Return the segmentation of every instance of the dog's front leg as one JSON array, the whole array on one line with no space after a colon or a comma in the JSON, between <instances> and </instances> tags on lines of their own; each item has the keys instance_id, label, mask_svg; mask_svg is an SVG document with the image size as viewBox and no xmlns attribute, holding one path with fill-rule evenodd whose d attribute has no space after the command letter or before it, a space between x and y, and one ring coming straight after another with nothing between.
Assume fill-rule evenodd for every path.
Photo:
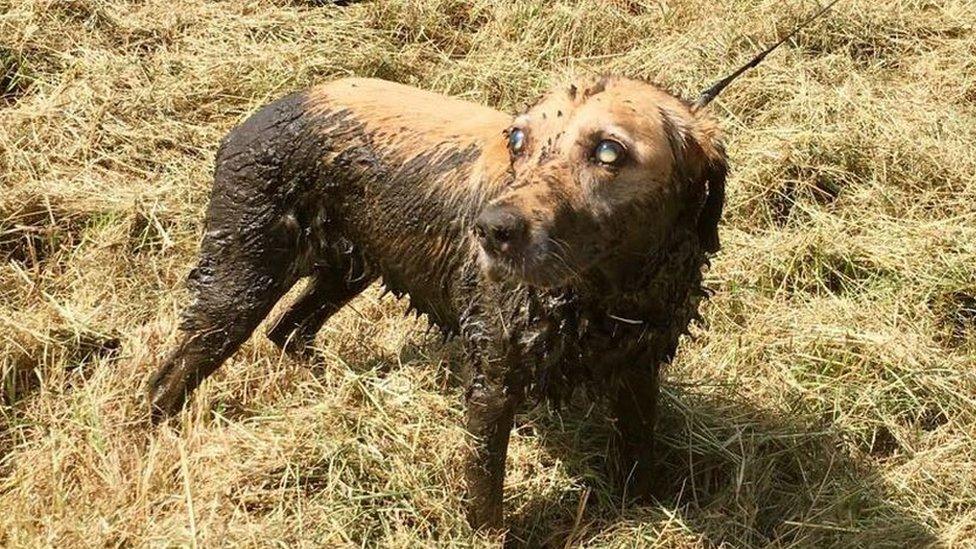
<instances>
[{"instance_id":1,"label":"dog's front leg","mask_svg":"<svg viewBox=\"0 0 976 549\"><path fill-rule=\"evenodd\" d=\"M619 465L628 494L639 499L647 499L651 494L654 475L654 444L659 384L657 368L652 370L634 369L623 372L615 404L619 437Z\"/></svg>"},{"instance_id":2,"label":"dog's front leg","mask_svg":"<svg viewBox=\"0 0 976 549\"><path fill-rule=\"evenodd\" d=\"M473 448L465 471L469 497L468 518L471 525L476 528L500 528L502 524L503 508L503 488L507 450L516 409L521 399L522 389L506 375L497 376L478 373L473 380L467 395L467 428L474 437Z\"/></svg>"}]
</instances>

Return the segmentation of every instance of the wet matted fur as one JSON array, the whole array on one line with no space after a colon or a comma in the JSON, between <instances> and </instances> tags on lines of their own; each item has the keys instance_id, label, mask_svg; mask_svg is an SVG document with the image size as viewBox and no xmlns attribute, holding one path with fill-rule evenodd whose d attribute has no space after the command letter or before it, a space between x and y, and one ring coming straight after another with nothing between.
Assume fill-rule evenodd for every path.
<instances>
[{"instance_id":1,"label":"wet matted fur","mask_svg":"<svg viewBox=\"0 0 976 549\"><path fill-rule=\"evenodd\" d=\"M702 111L650 84L625 78L599 77L556 88L520 116L514 117L479 105L381 80L343 79L290 95L264 107L227 136L219 150L199 262L188 281L194 300L185 310L181 342L150 381L150 397L157 417L179 411L187 395L245 341L278 300L301 278L311 278L305 290L268 332L273 342L291 351L302 351L332 314L377 279L463 343L474 375L467 393L467 425L475 440L466 472L473 525L500 525L505 455L516 408L528 392L558 399L585 385L611 399L620 430L621 454L636 493L645 493L650 477L659 367L671 360L703 297L702 269L719 246L717 227L724 199L726 160L717 125Z\"/></svg>"}]
</instances>

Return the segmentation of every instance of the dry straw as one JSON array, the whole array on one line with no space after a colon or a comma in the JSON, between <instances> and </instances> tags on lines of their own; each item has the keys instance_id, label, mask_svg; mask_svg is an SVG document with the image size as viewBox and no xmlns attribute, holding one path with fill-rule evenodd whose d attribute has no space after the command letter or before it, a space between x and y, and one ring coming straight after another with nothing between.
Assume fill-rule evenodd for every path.
<instances>
[{"instance_id":1,"label":"dry straw","mask_svg":"<svg viewBox=\"0 0 976 549\"><path fill-rule=\"evenodd\" d=\"M402 318L403 305L372 290L328 323L318 341L321 356L308 363L282 358L265 339L256 337L201 389L179 422L152 430L137 392L171 340L200 231L214 152L221 135L262 103L315 82L351 74L390 78L513 111L571 73L612 72L654 80L687 97L743 63L815 8L811 2L752 0L733 2L624 0L518 1L459 0L375 1L336 7L327 2L162 0L0 0L0 546L327 545L492 545L465 525L458 465L464 448L455 346L424 335L424 324ZM647 507L627 507L602 469L608 438L603 406L582 401L561 411L541 406L522 415L510 455L508 537L514 543L599 546L966 547L976 544L976 8L971 0L845 0L746 74L710 105L726 127L731 161L730 202L722 229L725 246L707 277L716 293L706 309L707 327L686 341L667 375L658 502Z\"/></svg>"}]
</instances>

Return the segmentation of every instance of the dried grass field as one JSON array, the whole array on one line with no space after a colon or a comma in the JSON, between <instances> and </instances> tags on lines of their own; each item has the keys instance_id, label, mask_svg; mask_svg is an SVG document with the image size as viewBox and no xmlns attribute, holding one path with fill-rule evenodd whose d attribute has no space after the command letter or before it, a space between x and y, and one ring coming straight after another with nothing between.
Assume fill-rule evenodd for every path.
<instances>
[{"instance_id":1,"label":"dried grass field","mask_svg":"<svg viewBox=\"0 0 976 549\"><path fill-rule=\"evenodd\" d=\"M493 546L502 540L472 533L463 517L463 391L454 374L459 346L427 333L425 321L404 316L405 305L373 288L325 325L313 361L292 360L258 334L198 391L179 421L151 427L141 388L172 342L202 227L214 155L221 136L259 106L290 91L345 75L376 76L455 95L513 112L568 75L607 72L649 79L689 98L791 28L817 5L797 0L515 0L376 0L341 7L313 0L0 0L0 545L5 547L150 546ZM512 546L663 547L975 547L976 528L976 4L970 0L845 0L728 89L711 107L726 129L732 169L721 250L706 277L715 294L704 309L705 320L666 371L657 502L628 506L602 465L610 434L605 409L582 398L562 409L537 404L520 415L509 458L506 542Z\"/></svg>"}]
</instances>

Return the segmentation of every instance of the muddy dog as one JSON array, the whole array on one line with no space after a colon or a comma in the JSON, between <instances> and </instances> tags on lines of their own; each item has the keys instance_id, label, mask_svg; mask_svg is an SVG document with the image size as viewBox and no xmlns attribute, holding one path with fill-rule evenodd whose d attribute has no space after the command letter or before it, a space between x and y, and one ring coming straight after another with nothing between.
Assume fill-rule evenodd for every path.
<instances>
[{"instance_id":1,"label":"muddy dog","mask_svg":"<svg viewBox=\"0 0 976 549\"><path fill-rule=\"evenodd\" d=\"M515 411L527 393L561 400L581 385L597 389L611 401L619 433L621 466L637 494L645 493L653 474L651 461L659 369L674 356L680 337L696 317L703 296L702 269L719 246L717 227L723 208L727 161L719 129L703 107L736 77L782 43L784 39L705 92L696 104L688 103L649 83L620 77L589 78L554 90L516 118L492 109L386 81L347 78L284 97L262 108L226 137L219 150L199 262L187 281L195 301L185 310L181 341L150 382L150 398L156 418L179 411L189 393L244 343L278 300L300 279L309 278L303 292L269 330L270 339L291 353L306 350L324 321L377 279L446 332L461 338L474 373L467 392L467 426L475 442L465 474L470 497L469 518L474 526L500 526L505 458Z\"/></svg>"}]
</instances>

